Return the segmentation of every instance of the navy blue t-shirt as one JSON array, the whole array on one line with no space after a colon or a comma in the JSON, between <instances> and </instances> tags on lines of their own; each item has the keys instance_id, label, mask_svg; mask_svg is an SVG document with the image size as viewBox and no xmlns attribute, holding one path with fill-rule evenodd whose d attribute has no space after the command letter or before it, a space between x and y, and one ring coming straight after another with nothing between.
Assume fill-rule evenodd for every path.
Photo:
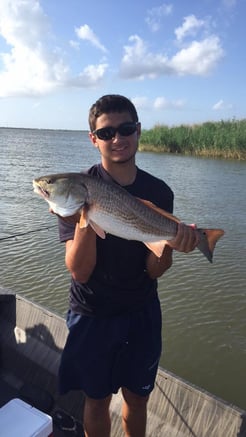
<instances>
[{"instance_id":1,"label":"navy blue t-shirt","mask_svg":"<svg viewBox=\"0 0 246 437\"><path fill-rule=\"evenodd\" d=\"M74 312L94 316L109 316L136 310L141 307L149 300L155 297L157 292L157 281L150 278L146 271L146 258L149 251L143 243L136 241L131 241L117 237L107 233L105 240L98 237L96 241L97 247L97 262L94 270L88 282L83 284L71 278L70 297L70 307ZM173 213L173 193L166 183L161 180L138 168L135 180L131 185L124 187L128 192L137 197L150 201L159 207L169 212ZM59 233L61 242L73 239L75 227L59 218ZM111 176L104 170L101 164L97 164L90 168L88 173L105 180L112 180Z\"/></svg>"}]
</instances>

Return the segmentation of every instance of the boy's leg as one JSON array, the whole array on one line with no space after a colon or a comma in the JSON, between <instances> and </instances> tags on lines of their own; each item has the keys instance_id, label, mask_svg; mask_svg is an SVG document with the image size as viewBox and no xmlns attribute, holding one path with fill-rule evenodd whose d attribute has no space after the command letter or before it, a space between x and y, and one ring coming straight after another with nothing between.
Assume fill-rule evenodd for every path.
<instances>
[{"instance_id":1,"label":"boy's leg","mask_svg":"<svg viewBox=\"0 0 246 437\"><path fill-rule=\"evenodd\" d=\"M146 432L147 414L147 403L150 396L140 396L131 392L127 389L123 387L122 391L124 402L123 400L122 415L122 423L125 434L126 437L144 437Z\"/></svg>"},{"instance_id":2,"label":"boy's leg","mask_svg":"<svg viewBox=\"0 0 246 437\"><path fill-rule=\"evenodd\" d=\"M112 396L111 395L107 397L102 399L94 399L86 396L85 401L83 420L83 424L86 437L109 437L110 435L111 424L109 412L109 407Z\"/></svg>"}]
</instances>

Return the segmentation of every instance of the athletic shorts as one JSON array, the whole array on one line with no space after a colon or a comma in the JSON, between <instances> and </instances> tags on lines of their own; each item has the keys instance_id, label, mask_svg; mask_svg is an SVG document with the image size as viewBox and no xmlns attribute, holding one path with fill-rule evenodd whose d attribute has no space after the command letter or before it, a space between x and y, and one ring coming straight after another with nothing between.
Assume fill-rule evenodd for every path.
<instances>
[{"instance_id":1,"label":"athletic shorts","mask_svg":"<svg viewBox=\"0 0 246 437\"><path fill-rule=\"evenodd\" d=\"M76 314L69 310L67 320L69 335L62 355L59 372L59 383L60 393L64 394L71 390L81 390L89 397L96 399L102 399L113 393L117 393L119 387L125 387L134 393L146 397L153 389L162 347L161 330L161 312L159 299L155 297L153 301L147 303L142 310L111 317L99 318Z\"/></svg>"}]
</instances>

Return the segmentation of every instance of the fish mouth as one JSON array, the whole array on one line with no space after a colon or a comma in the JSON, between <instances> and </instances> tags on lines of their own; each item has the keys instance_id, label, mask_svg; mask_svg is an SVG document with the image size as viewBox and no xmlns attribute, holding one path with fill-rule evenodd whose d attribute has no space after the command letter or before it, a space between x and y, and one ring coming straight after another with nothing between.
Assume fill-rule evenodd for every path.
<instances>
[{"instance_id":1,"label":"fish mouth","mask_svg":"<svg viewBox=\"0 0 246 437\"><path fill-rule=\"evenodd\" d=\"M39 185L37 184L35 184L35 191L39 194L46 199L50 197L50 193Z\"/></svg>"}]
</instances>

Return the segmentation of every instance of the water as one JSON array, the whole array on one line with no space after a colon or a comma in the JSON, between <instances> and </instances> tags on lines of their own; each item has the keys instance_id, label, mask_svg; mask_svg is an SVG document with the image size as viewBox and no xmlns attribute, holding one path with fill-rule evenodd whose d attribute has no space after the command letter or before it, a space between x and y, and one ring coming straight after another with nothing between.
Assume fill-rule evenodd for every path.
<instances>
[{"instance_id":1,"label":"water","mask_svg":"<svg viewBox=\"0 0 246 437\"><path fill-rule=\"evenodd\" d=\"M139 153L136 160L139 166L165 180L175 192L175 214L187 223L196 223L202 226L221 227L227 232L217 245L212 266L198 251L187 255L175 253L173 267L159 281L159 291L163 314L163 353L160 365L234 404L246 409L246 292L245 288L246 270L245 243L246 208L245 197L246 175L246 162L216 160L148 153ZM100 160L97 150L90 144L86 132L13 129L0 129L0 165L1 187L0 210L0 248L1 286L11 289L65 316L68 302L69 275L64 266L64 246L58 242L56 218L48 213L48 205L32 192L32 179L43 174L66 171L79 171L87 168ZM43 231L29 233L39 229ZM14 235L18 237L7 238Z\"/></svg>"}]
</instances>

